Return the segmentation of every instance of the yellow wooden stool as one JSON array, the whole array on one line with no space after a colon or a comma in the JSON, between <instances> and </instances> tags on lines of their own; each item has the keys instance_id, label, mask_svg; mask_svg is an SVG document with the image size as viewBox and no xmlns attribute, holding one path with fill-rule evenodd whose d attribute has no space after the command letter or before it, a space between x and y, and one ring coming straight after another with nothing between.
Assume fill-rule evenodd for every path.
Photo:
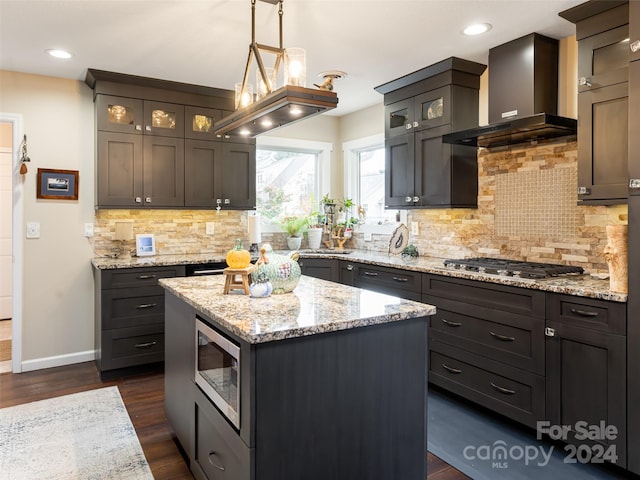
<instances>
[{"instance_id":1,"label":"yellow wooden stool","mask_svg":"<svg viewBox=\"0 0 640 480\"><path fill-rule=\"evenodd\" d=\"M255 265L251 265L240 269L236 269L228 267L223 270L223 274L226 276L224 287L223 294L227 294L234 290L243 290L246 295L250 295L249 286L249 277Z\"/></svg>"}]
</instances>

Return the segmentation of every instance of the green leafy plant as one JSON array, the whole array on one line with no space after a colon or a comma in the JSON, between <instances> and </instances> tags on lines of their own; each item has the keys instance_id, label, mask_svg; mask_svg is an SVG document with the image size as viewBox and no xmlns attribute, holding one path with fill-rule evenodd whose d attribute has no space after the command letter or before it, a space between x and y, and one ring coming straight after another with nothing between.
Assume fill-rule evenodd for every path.
<instances>
[{"instance_id":1,"label":"green leafy plant","mask_svg":"<svg viewBox=\"0 0 640 480\"><path fill-rule=\"evenodd\" d=\"M290 216L283 219L281 223L283 228L287 232L290 237L300 237L308 223L308 217L304 216Z\"/></svg>"}]
</instances>

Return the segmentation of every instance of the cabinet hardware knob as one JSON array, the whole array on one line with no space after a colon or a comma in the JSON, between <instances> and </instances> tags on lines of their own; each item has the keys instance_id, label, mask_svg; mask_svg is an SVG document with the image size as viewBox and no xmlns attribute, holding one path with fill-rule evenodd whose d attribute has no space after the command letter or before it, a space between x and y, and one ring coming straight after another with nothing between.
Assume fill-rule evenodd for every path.
<instances>
[{"instance_id":1,"label":"cabinet hardware knob","mask_svg":"<svg viewBox=\"0 0 640 480\"><path fill-rule=\"evenodd\" d=\"M227 205L231 203L230 200L231 199L225 198L224 200L224 204Z\"/></svg>"},{"instance_id":2,"label":"cabinet hardware knob","mask_svg":"<svg viewBox=\"0 0 640 480\"><path fill-rule=\"evenodd\" d=\"M216 455L216 452L214 451L210 451L208 455L208 460L211 465L217 469L221 471L225 471L225 467L217 464L212 461L211 457Z\"/></svg>"},{"instance_id":3,"label":"cabinet hardware knob","mask_svg":"<svg viewBox=\"0 0 640 480\"><path fill-rule=\"evenodd\" d=\"M406 125L405 123L405 129L408 130L412 128L412 124L411 123L407 123Z\"/></svg>"},{"instance_id":4,"label":"cabinet hardware knob","mask_svg":"<svg viewBox=\"0 0 640 480\"><path fill-rule=\"evenodd\" d=\"M142 198L140 197L135 197L135 202L138 203L142 203Z\"/></svg>"},{"instance_id":5,"label":"cabinet hardware knob","mask_svg":"<svg viewBox=\"0 0 640 480\"><path fill-rule=\"evenodd\" d=\"M600 314L598 312L588 311L583 310L579 309L572 308L571 307L570 312L580 316L587 317L596 317Z\"/></svg>"},{"instance_id":6,"label":"cabinet hardware knob","mask_svg":"<svg viewBox=\"0 0 640 480\"><path fill-rule=\"evenodd\" d=\"M350 264L348 264L346 268L348 271L352 271L354 268L354 266Z\"/></svg>"},{"instance_id":7,"label":"cabinet hardware knob","mask_svg":"<svg viewBox=\"0 0 640 480\"><path fill-rule=\"evenodd\" d=\"M220 205L222 202L223 201L219 198L217 199L216 200L216 204Z\"/></svg>"},{"instance_id":8,"label":"cabinet hardware knob","mask_svg":"<svg viewBox=\"0 0 640 480\"><path fill-rule=\"evenodd\" d=\"M375 277L379 275L378 274L377 272L373 272L365 271L364 274L366 276L371 276Z\"/></svg>"},{"instance_id":9,"label":"cabinet hardware knob","mask_svg":"<svg viewBox=\"0 0 640 480\"><path fill-rule=\"evenodd\" d=\"M410 203L412 201L412 197L408 196L405 197L405 202Z\"/></svg>"},{"instance_id":10,"label":"cabinet hardware knob","mask_svg":"<svg viewBox=\"0 0 640 480\"><path fill-rule=\"evenodd\" d=\"M555 329L550 327L545 327L544 334L549 337L555 337Z\"/></svg>"},{"instance_id":11,"label":"cabinet hardware knob","mask_svg":"<svg viewBox=\"0 0 640 480\"><path fill-rule=\"evenodd\" d=\"M137 344L136 343L135 348L143 349L145 348L149 348L156 345L158 343L154 341L152 342L143 343Z\"/></svg>"},{"instance_id":12,"label":"cabinet hardware knob","mask_svg":"<svg viewBox=\"0 0 640 480\"><path fill-rule=\"evenodd\" d=\"M151 203L152 201L151 197L145 197L145 203Z\"/></svg>"},{"instance_id":13,"label":"cabinet hardware knob","mask_svg":"<svg viewBox=\"0 0 640 480\"><path fill-rule=\"evenodd\" d=\"M135 125L135 130L138 131L142 131L142 125Z\"/></svg>"},{"instance_id":14,"label":"cabinet hardware knob","mask_svg":"<svg viewBox=\"0 0 640 480\"><path fill-rule=\"evenodd\" d=\"M392 277L393 280L399 282L408 282L408 278L398 277Z\"/></svg>"},{"instance_id":15,"label":"cabinet hardware knob","mask_svg":"<svg viewBox=\"0 0 640 480\"><path fill-rule=\"evenodd\" d=\"M141 304L136 306L137 309L144 309L156 307L158 305L155 303L152 303L148 304Z\"/></svg>"},{"instance_id":16,"label":"cabinet hardware knob","mask_svg":"<svg viewBox=\"0 0 640 480\"><path fill-rule=\"evenodd\" d=\"M413 125L414 128L419 127L420 123L419 125L419 122L415 121L414 120Z\"/></svg>"},{"instance_id":17,"label":"cabinet hardware knob","mask_svg":"<svg viewBox=\"0 0 640 480\"><path fill-rule=\"evenodd\" d=\"M590 195L590 190L588 187L580 186L578 188L578 195Z\"/></svg>"},{"instance_id":18,"label":"cabinet hardware knob","mask_svg":"<svg viewBox=\"0 0 640 480\"><path fill-rule=\"evenodd\" d=\"M412 199L413 202L419 202L420 198L418 196L414 196Z\"/></svg>"},{"instance_id":19,"label":"cabinet hardware knob","mask_svg":"<svg viewBox=\"0 0 640 480\"><path fill-rule=\"evenodd\" d=\"M640 40L636 40L632 42L629 45L631 52L635 53L639 51L640 51Z\"/></svg>"},{"instance_id":20,"label":"cabinet hardware knob","mask_svg":"<svg viewBox=\"0 0 640 480\"><path fill-rule=\"evenodd\" d=\"M491 336L499 340L504 341L515 341L515 337L503 336L505 335L498 334L494 332L489 332Z\"/></svg>"},{"instance_id":21,"label":"cabinet hardware knob","mask_svg":"<svg viewBox=\"0 0 640 480\"><path fill-rule=\"evenodd\" d=\"M516 391L499 386L492 382L490 382L490 385L495 389L501 393L508 395L512 395L516 393Z\"/></svg>"},{"instance_id":22,"label":"cabinet hardware knob","mask_svg":"<svg viewBox=\"0 0 640 480\"><path fill-rule=\"evenodd\" d=\"M157 277L156 275L152 274L148 275L140 275L137 277L135 278L143 280L148 279L152 279Z\"/></svg>"},{"instance_id":23,"label":"cabinet hardware knob","mask_svg":"<svg viewBox=\"0 0 640 480\"><path fill-rule=\"evenodd\" d=\"M148 125L147 126L146 124L145 129L147 132L151 132L152 131L152 127Z\"/></svg>"},{"instance_id":24,"label":"cabinet hardware knob","mask_svg":"<svg viewBox=\"0 0 640 480\"><path fill-rule=\"evenodd\" d=\"M442 366L445 370L451 373L458 374L462 373L462 370L451 367L443 363Z\"/></svg>"},{"instance_id":25,"label":"cabinet hardware knob","mask_svg":"<svg viewBox=\"0 0 640 480\"><path fill-rule=\"evenodd\" d=\"M590 87L592 86L591 81L592 80L588 77L580 77L578 82L579 86L585 86Z\"/></svg>"},{"instance_id":26,"label":"cabinet hardware knob","mask_svg":"<svg viewBox=\"0 0 640 480\"><path fill-rule=\"evenodd\" d=\"M629 182L629 188L632 189L636 189L640 188L640 179L630 179Z\"/></svg>"},{"instance_id":27,"label":"cabinet hardware knob","mask_svg":"<svg viewBox=\"0 0 640 480\"><path fill-rule=\"evenodd\" d=\"M451 327L459 327L463 325L461 322L455 322L449 321L443 318L444 319L441 319L444 324Z\"/></svg>"}]
</instances>

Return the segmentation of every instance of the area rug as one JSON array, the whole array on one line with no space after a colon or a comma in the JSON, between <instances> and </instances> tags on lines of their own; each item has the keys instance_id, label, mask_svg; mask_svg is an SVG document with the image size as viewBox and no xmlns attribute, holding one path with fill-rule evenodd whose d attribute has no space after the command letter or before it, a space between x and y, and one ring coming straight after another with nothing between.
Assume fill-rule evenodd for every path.
<instances>
[{"instance_id":1,"label":"area rug","mask_svg":"<svg viewBox=\"0 0 640 480\"><path fill-rule=\"evenodd\" d=\"M108 479L127 480L154 480L118 389L114 386L0 409L0 479L5 480L104 480Z\"/></svg>"}]
</instances>

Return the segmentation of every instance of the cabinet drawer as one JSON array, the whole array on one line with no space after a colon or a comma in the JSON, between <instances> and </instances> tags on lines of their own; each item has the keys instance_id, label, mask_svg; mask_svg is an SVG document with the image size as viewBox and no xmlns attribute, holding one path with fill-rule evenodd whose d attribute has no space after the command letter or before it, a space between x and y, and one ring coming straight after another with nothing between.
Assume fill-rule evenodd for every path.
<instances>
[{"instance_id":1,"label":"cabinet drawer","mask_svg":"<svg viewBox=\"0 0 640 480\"><path fill-rule=\"evenodd\" d=\"M164 357L164 325L157 325L115 329L102 332L102 362L101 369L106 370L133 366L163 361Z\"/></svg>"},{"instance_id":2,"label":"cabinet drawer","mask_svg":"<svg viewBox=\"0 0 640 480\"><path fill-rule=\"evenodd\" d=\"M429 338L435 340L520 368L542 375L545 371L544 351L544 323L542 319L512 315L519 318L509 324L488 320L477 316L465 315L443 309L437 305L437 313L429 318L430 326Z\"/></svg>"},{"instance_id":3,"label":"cabinet drawer","mask_svg":"<svg viewBox=\"0 0 640 480\"><path fill-rule=\"evenodd\" d=\"M358 280L358 286L373 285L383 286L401 289L408 292L420 292L421 288L421 274L417 272L413 272L390 268L361 264L358 268L357 276Z\"/></svg>"},{"instance_id":4,"label":"cabinet drawer","mask_svg":"<svg viewBox=\"0 0 640 480\"><path fill-rule=\"evenodd\" d=\"M492 310L496 310L543 318L545 314L545 292L532 290L450 277L427 274L423 274L422 287L423 294L445 298L468 304L486 307Z\"/></svg>"},{"instance_id":5,"label":"cabinet drawer","mask_svg":"<svg viewBox=\"0 0 640 480\"><path fill-rule=\"evenodd\" d=\"M596 299L556 294L549 294L547 306L547 320L553 321L616 334L626 334L626 303L610 302Z\"/></svg>"},{"instance_id":6,"label":"cabinet drawer","mask_svg":"<svg viewBox=\"0 0 640 480\"><path fill-rule=\"evenodd\" d=\"M106 270L102 271L102 289L115 288L125 288L143 286L151 286L156 285L159 278L170 278L178 276L184 276L184 266L175 266L173 267L137 268Z\"/></svg>"},{"instance_id":7,"label":"cabinet drawer","mask_svg":"<svg viewBox=\"0 0 640 480\"><path fill-rule=\"evenodd\" d=\"M429 352L429 381L499 413L530 426L535 427L536 421L544 418L545 394L544 377L514 368L434 341Z\"/></svg>"},{"instance_id":8,"label":"cabinet drawer","mask_svg":"<svg viewBox=\"0 0 640 480\"><path fill-rule=\"evenodd\" d=\"M164 292L161 286L130 289L118 289L108 290L103 292L103 329L109 329L129 327L142 325L161 324L164 322Z\"/></svg>"},{"instance_id":9,"label":"cabinet drawer","mask_svg":"<svg viewBox=\"0 0 640 480\"><path fill-rule=\"evenodd\" d=\"M249 480L253 461L253 451L243 443L239 435L222 416L198 388L194 384L195 394L195 445L193 462L203 471L208 480Z\"/></svg>"}]
</instances>

